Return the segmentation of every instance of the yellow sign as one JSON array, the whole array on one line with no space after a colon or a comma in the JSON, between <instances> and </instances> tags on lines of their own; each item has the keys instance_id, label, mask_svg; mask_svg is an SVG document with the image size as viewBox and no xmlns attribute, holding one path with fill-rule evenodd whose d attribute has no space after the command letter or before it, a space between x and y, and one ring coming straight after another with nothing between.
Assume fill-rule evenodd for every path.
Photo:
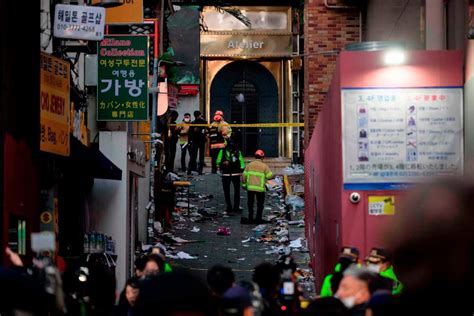
<instances>
[{"instance_id":1,"label":"yellow sign","mask_svg":"<svg viewBox=\"0 0 474 316\"><path fill-rule=\"evenodd\" d=\"M143 23L144 18L143 13L143 0L123 0L123 5L115 7L110 8L106 8L106 24L138 24ZM92 4L95 5L99 3L99 0L92 0Z\"/></svg>"},{"instance_id":2,"label":"yellow sign","mask_svg":"<svg viewBox=\"0 0 474 316\"><path fill-rule=\"evenodd\" d=\"M69 137L70 111L70 66L68 62L44 53L40 54L40 73L41 77L40 86L41 95L40 100L40 150L69 157L70 151Z\"/></svg>"},{"instance_id":3,"label":"yellow sign","mask_svg":"<svg viewBox=\"0 0 474 316\"><path fill-rule=\"evenodd\" d=\"M369 196L368 201L368 209L369 215L395 215L395 197L393 196Z\"/></svg>"},{"instance_id":4,"label":"yellow sign","mask_svg":"<svg viewBox=\"0 0 474 316\"><path fill-rule=\"evenodd\" d=\"M42 213L41 212L40 219L43 224L49 224L52 220L52 216L51 212L46 211Z\"/></svg>"}]
</instances>

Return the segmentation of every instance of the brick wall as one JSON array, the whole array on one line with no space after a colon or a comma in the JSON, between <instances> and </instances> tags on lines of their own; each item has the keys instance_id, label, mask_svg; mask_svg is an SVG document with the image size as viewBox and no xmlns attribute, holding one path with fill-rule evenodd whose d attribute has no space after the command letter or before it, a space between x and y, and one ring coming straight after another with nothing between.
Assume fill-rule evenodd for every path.
<instances>
[{"instance_id":1,"label":"brick wall","mask_svg":"<svg viewBox=\"0 0 474 316\"><path fill-rule=\"evenodd\" d=\"M341 51L347 44L360 41L359 37L359 26L360 22L358 9L329 9L325 7L323 0L305 0L304 33L305 39L304 90L305 137L305 146L307 146L313 132L317 119L318 114L324 102L325 96L331 81L337 58L338 53L322 53L329 51ZM335 1L329 1L331 4Z\"/></svg>"}]
</instances>

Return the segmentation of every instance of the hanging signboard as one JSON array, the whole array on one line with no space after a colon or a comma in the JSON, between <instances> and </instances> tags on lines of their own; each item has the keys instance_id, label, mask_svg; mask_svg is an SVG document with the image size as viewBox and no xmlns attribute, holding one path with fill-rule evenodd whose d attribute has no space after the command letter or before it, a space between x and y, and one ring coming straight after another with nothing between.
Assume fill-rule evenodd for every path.
<instances>
[{"instance_id":1,"label":"hanging signboard","mask_svg":"<svg viewBox=\"0 0 474 316\"><path fill-rule=\"evenodd\" d=\"M416 183L435 176L453 176L463 174L463 103L462 88L414 88L394 89L342 89L342 120L344 184L345 189L401 189L409 183Z\"/></svg>"},{"instance_id":2,"label":"hanging signboard","mask_svg":"<svg viewBox=\"0 0 474 316\"><path fill-rule=\"evenodd\" d=\"M83 6L73 5L57 4L55 8L54 29L54 36L60 38L87 40L91 40L95 41L103 39L104 35L105 15L105 9L100 7Z\"/></svg>"},{"instance_id":3,"label":"hanging signboard","mask_svg":"<svg viewBox=\"0 0 474 316\"><path fill-rule=\"evenodd\" d=\"M123 0L123 4L119 6L108 8L106 10L106 24L139 24L143 23L144 19L143 10L143 0ZM92 5L100 4L100 0L92 0Z\"/></svg>"},{"instance_id":4,"label":"hanging signboard","mask_svg":"<svg viewBox=\"0 0 474 316\"><path fill-rule=\"evenodd\" d=\"M102 41L98 43L98 60L97 121L143 121L148 119L148 40L147 36L106 36Z\"/></svg>"},{"instance_id":5,"label":"hanging signboard","mask_svg":"<svg viewBox=\"0 0 474 316\"><path fill-rule=\"evenodd\" d=\"M287 34L266 34L262 35L248 34L244 35L238 34L217 34L210 32L202 32L200 38L200 53L201 57L249 57L253 56L280 57L287 57L292 56L293 49L292 46L292 37L291 33Z\"/></svg>"},{"instance_id":6,"label":"hanging signboard","mask_svg":"<svg viewBox=\"0 0 474 316\"><path fill-rule=\"evenodd\" d=\"M70 67L69 63L58 58L49 55L45 53L41 53L40 58L40 95L40 150L69 157L70 151L69 135L70 113Z\"/></svg>"}]
</instances>

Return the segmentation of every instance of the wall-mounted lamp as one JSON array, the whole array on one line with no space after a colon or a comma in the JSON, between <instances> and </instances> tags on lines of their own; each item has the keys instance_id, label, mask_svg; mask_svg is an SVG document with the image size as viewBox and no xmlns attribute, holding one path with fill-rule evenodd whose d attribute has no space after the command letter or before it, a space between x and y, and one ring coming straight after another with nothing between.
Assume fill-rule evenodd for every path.
<instances>
[{"instance_id":1,"label":"wall-mounted lamp","mask_svg":"<svg viewBox=\"0 0 474 316\"><path fill-rule=\"evenodd\" d=\"M392 66L396 65L400 65L404 63L406 59L406 55L404 51L399 49L395 50L390 50L385 53L384 60L385 64L388 65Z\"/></svg>"}]
</instances>

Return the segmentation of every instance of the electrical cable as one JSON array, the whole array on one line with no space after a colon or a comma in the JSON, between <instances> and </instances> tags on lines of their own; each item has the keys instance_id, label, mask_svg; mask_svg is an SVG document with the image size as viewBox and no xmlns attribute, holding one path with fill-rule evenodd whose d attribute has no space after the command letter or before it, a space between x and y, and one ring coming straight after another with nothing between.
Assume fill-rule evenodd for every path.
<instances>
[{"instance_id":1,"label":"electrical cable","mask_svg":"<svg viewBox=\"0 0 474 316\"><path fill-rule=\"evenodd\" d=\"M390 40L392 36L394 31L398 24L401 18L405 12L407 8L409 3L410 3L410 0L407 0L402 10L397 18L393 27L388 37L389 41Z\"/></svg>"}]
</instances>

